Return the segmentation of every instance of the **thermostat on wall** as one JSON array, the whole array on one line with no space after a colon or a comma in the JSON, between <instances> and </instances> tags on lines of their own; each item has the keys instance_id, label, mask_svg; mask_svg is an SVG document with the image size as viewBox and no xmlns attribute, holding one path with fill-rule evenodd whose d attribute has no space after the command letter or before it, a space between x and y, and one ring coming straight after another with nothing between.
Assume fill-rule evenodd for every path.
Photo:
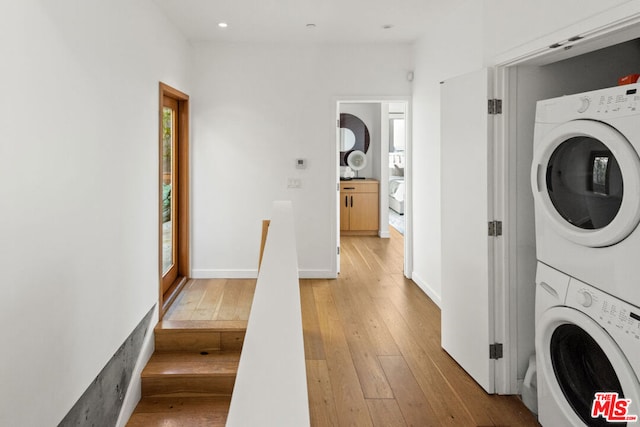
<instances>
[{"instance_id":1,"label":"thermostat on wall","mask_svg":"<svg viewBox=\"0 0 640 427\"><path fill-rule=\"evenodd\" d=\"M304 169L307 167L307 163L306 159L301 158L297 158L299 159L296 159L296 168L299 169Z\"/></svg>"}]
</instances>

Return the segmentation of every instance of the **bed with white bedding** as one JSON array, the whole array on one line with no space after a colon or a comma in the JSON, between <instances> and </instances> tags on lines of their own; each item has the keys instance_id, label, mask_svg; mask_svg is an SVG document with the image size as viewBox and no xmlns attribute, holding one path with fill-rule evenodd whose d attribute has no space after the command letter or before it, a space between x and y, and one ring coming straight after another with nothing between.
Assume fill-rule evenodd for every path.
<instances>
[{"instance_id":1,"label":"bed with white bedding","mask_svg":"<svg viewBox=\"0 0 640 427\"><path fill-rule=\"evenodd\" d=\"M399 214L404 215L404 208L405 186L404 177L391 176L389 182L389 207Z\"/></svg>"}]
</instances>

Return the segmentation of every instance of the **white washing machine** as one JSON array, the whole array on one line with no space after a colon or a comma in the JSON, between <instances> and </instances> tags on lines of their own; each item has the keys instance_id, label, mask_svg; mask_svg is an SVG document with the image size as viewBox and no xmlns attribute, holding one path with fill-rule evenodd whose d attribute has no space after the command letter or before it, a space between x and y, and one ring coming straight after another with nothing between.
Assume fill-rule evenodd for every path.
<instances>
[{"instance_id":1,"label":"white washing machine","mask_svg":"<svg viewBox=\"0 0 640 427\"><path fill-rule=\"evenodd\" d=\"M536 277L536 342L538 402L539 421L544 427L591 426L607 425L611 426L640 425L640 421L633 421L634 417L640 416L640 309L545 265L539 262ZM630 399L624 406L626 410L616 415L609 411L605 402L599 407L597 417L593 418L592 413L595 394L600 392L617 393L617 402ZM624 418L630 420L611 423L606 419L610 415L609 419Z\"/></svg>"},{"instance_id":2,"label":"white washing machine","mask_svg":"<svg viewBox=\"0 0 640 427\"><path fill-rule=\"evenodd\" d=\"M534 151L531 178L535 204L536 242L537 258L548 265L636 306L640 305L640 285L636 282L640 274L640 232L637 228L640 218L640 93L640 85L634 84L545 100L537 102L534 136Z\"/></svg>"}]
</instances>

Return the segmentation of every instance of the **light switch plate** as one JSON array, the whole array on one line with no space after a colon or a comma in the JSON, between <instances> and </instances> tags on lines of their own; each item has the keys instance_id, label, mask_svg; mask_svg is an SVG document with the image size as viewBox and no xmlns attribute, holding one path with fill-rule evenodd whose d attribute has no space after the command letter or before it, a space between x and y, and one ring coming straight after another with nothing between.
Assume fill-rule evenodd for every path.
<instances>
[{"instance_id":1,"label":"light switch plate","mask_svg":"<svg viewBox=\"0 0 640 427\"><path fill-rule=\"evenodd\" d=\"M290 188L301 188L301 180L297 178L289 178L287 187Z\"/></svg>"}]
</instances>

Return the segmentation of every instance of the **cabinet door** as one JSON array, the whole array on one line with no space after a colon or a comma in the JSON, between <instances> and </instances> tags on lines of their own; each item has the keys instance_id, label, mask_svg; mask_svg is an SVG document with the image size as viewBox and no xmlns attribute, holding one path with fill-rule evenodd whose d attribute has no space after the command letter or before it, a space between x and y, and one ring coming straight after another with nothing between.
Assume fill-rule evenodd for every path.
<instances>
[{"instance_id":1,"label":"cabinet door","mask_svg":"<svg viewBox=\"0 0 640 427\"><path fill-rule=\"evenodd\" d=\"M355 231L359 231L378 230L378 197L377 193L352 193L349 197L353 197L353 204L350 199L349 202L351 211L350 214L350 230Z\"/></svg>"},{"instance_id":2,"label":"cabinet door","mask_svg":"<svg viewBox=\"0 0 640 427\"><path fill-rule=\"evenodd\" d=\"M345 192L340 192L340 231L348 231L350 228L349 223L350 225L350 210L349 206L351 199L350 194Z\"/></svg>"}]
</instances>

